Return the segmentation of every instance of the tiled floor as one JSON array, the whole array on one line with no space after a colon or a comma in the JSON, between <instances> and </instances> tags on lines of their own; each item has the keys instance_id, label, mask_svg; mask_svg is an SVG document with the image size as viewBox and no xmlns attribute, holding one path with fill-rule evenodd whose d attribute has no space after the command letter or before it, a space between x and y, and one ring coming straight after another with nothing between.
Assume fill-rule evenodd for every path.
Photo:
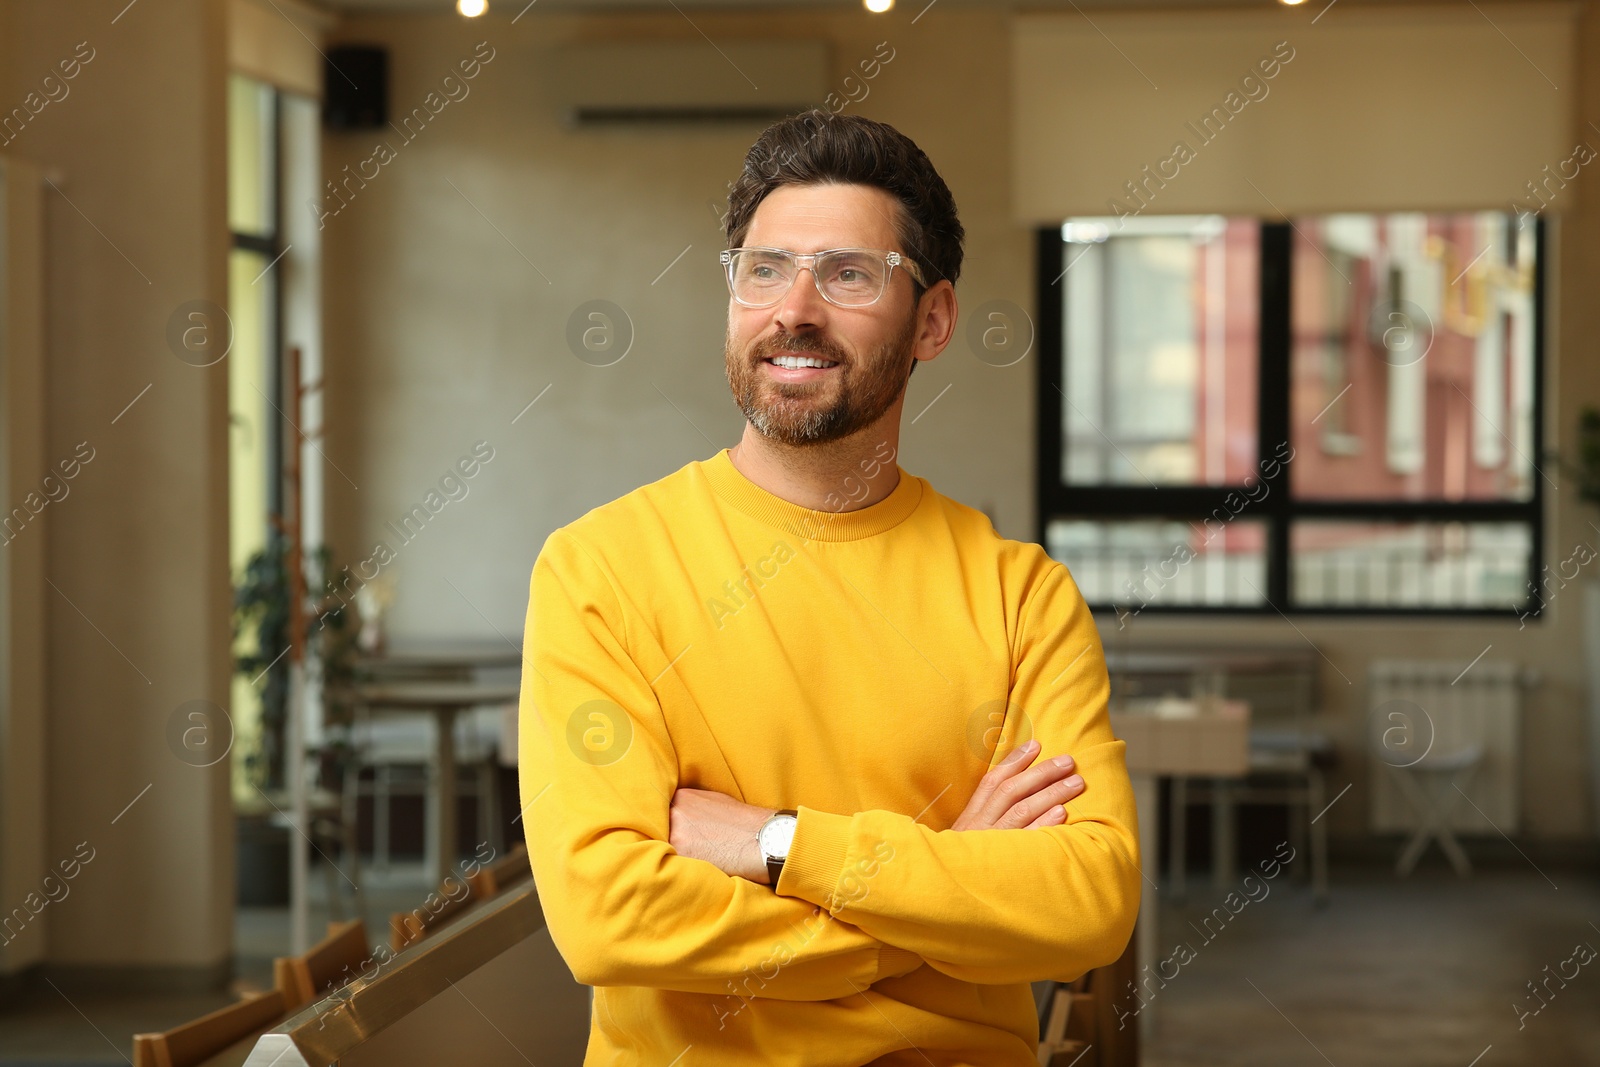
<instances>
[{"instance_id":1,"label":"tiled floor","mask_svg":"<svg viewBox=\"0 0 1600 1067\"><path fill-rule=\"evenodd\" d=\"M1600 874L1526 867L1485 870L1464 882L1443 868L1426 868L1401 883L1385 868L1337 867L1332 904L1317 910L1304 887L1279 878L1260 899L1228 909L1223 893L1194 885L1187 903L1165 907L1161 929L1166 985L1151 979L1143 995L1155 1029L1146 1042L1145 1067L1321 1067L1475 1067L1600 1065L1600 959L1579 969L1564 987L1550 978L1543 1009L1518 1019L1538 1005L1525 984L1558 972L1580 942L1600 949ZM167 1028L226 1002L228 995L161 997L64 996L47 988L0 1010L0 1067L35 1064L125 1067L131 1032ZM270 958L286 950L287 914L280 909L241 911L236 924L240 984L260 988L270 980ZM418 874L415 886L392 883L369 891L369 927L380 932L389 912L415 906L425 885ZM1130 991L1117 1003L1136 1026L1140 1001ZM326 913L313 915L314 930L326 921ZM1189 953L1173 953L1181 941Z\"/></svg>"},{"instance_id":2,"label":"tiled floor","mask_svg":"<svg viewBox=\"0 0 1600 1067\"><path fill-rule=\"evenodd\" d=\"M1155 1033L1146 1043L1145 1067L1284 1067L1290 1065L1436 1067L1581 1067L1600 1064L1600 958L1590 965L1566 964L1567 986L1552 978L1542 1010L1526 984L1544 982L1582 942L1600 951L1600 876L1593 871L1537 871L1528 866L1482 871L1466 882L1439 865L1400 882L1387 869L1339 870L1330 908L1316 909L1303 886L1275 884L1258 902L1232 902L1238 913L1204 922L1227 893L1195 890L1185 907L1165 909L1161 931L1171 981L1147 1000L1155 1019ZM1131 1013L1139 1004L1130 993L1120 1003ZM1194 953L1173 955L1182 940Z\"/></svg>"}]
</instances>

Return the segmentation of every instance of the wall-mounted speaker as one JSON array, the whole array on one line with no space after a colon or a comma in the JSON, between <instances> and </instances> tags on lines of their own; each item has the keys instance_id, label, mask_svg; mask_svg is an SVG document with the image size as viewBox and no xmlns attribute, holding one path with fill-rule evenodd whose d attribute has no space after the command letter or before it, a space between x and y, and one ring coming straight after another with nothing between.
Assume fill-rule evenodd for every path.
<instances>
[{"instance_id":1,"label":"wall-mounted speaker","mask_svg":"<svg viewBox=\"0 0 1600 1067\"><path fill-rule=\"evenodd\" d=\"M329 129L342 130L366 129L383 126L387 121L387 52L380 47L347 45L330 48L326 53L323 114L324 123Z\"/></svg>"}]
</instances>

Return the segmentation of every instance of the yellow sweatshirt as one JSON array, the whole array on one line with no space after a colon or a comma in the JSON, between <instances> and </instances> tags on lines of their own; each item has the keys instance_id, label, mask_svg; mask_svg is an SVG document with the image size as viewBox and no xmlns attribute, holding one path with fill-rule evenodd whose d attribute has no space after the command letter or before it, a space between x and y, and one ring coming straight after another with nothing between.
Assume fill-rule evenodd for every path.
<instances>
[{"instance_id":1,"label":"yellow sweatshirt","mask_svg":"<svg viewBox=\"0 0 1600 1067\"><path fill-rule=\"evenodd\" d=\"M596 986L585 1065L1018 1065L1036 1064L1038 1024L1029 981L1072 978L1118 958L1131 935L1140 892L1135 810L1123 752L1107 721L1107 674L1095 623L1068 571L1036 545L999 538L988 518L903 470L888 497L862 510L809 510L763 490L736 469L725 450L593 510L547 537L532 571L520 707L520 791L534 877L553 940L578 981ZM799 810L791 850L775 890L679 854L669 845L669 804L676 787L716 790L756 806ZM1088 785L1060 826L1013 830L950 830L985 770L1032 736L1043 745L1038 761L1069 752ZM841 509L861 484L850 479L836 498Z\"/></svg>"}]
</instances>

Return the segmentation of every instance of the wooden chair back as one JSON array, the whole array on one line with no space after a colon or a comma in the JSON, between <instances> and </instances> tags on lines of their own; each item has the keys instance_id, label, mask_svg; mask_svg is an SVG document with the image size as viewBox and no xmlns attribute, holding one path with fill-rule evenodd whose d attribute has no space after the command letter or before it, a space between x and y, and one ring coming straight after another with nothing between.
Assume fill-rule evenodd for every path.
<instances>
[{"instance_id":1,"label":"wooden chair back","mask_svg":"<svg viewBox=\"0 0 1600 1067\"><path fill-rule=\"evenodd\" d=\"M467 880L473 889L473 899L487 900L501 891L532 876L526 843L520 842L501 859L481 868Z\"/></svg>"},{"instance_id":2,"label":"wooden chair back","mask_svg":"<svg viewBox=\"0 0 1600 1067\"><path fill-rule=\"evenodd\" d=\"M304 1004L299 999L298 982L294 975L291 958L279 957L273 959L273 987L283 995L287 1010L297 1010Z\"/></svg>"},{"instance_id":3,"label":"wooden chair back","mask_svg":"<svg viewBox=\"0 0 1600 1067\"><path fill-rule=\"evenodd\" d=\"M412 911L391 913L390 921L391 948L395 953L422 939L469 908L480 897L470 883L457 882L455 886L444 887L429 896L429 901L437 899L437 904L431 907L427 902ZM455 890L465 884L466 893L455 894Z\"/></svg>"},{"instance_id":4,"label":"wooden chair back","mask_svg":"<svg viewBox=\"0 0 1600 1067\"><path fill-rule=\"evenodd\" d=\"M290 1010L297 1010L359 974L372 960L364 922L358 918L342 922L330 922L326 937L302 956L276 959L274 963L274 980L277 987L284 995Z\"/></svg>"},{"instance_id":5,"label":"wooden chair back","mask_svg":"<svg viewBox=\"0 0 1600 1067\"><path fill-rule=\"evenodd\" d=\"M458 916L475 903L490 899L502 891L532 876L526 844L520 842L500 860L482 867L465 880L466 893L459 893L461 881L448 879L422 905L412 911L391 913L389 926L391 948L395 953L421 940L430 933Z\"/></svg>"},{"instance_id":6,"label":"wooden chair back","mask_svg":"<svg viewBox=\"0 0 1600 1067\"><path fill-rule=\"evenodd\" d=\"M196 1067L229 1047L276 1022L289 1012L282 991L275 989L251 996L164 1033L133 1034L133 1067Z\"/></svg>"},{"instance_id":7,"label":"wooden chair back","mask_svg":"<svg viewBox=\"0 0 1600 1067\"><path fill-rule=\"evenodd\" d=\"M1112 964L1091 971L1070 983L1056 983L1042 1031L1037 1060L1044 1067L1136 1067L1140 1057L1137 1020L1133 1018L1119 1018L1115 1003L1136 977L1135 939L1131 939L1122 956Z\"/></svg>"}]
</instances>

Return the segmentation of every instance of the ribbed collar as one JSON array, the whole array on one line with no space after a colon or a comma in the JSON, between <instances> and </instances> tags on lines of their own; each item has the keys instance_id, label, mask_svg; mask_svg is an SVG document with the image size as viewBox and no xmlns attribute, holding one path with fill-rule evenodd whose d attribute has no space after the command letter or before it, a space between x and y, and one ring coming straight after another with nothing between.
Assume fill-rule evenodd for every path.
<instances>
[{"instance_id":1,"label":"ribbed collar","mask_svg":"<svg viewBox=\"0 0 1600 1067\"><path fill-rule=\"evenodd\" d=\"M760 522L810 540L833 542L853 541L883 533L905 520L919 506L923 493L923 482L897 465L899 476L897 484L887 497L866 508L836 512L809 509L785 500L752 482L732 463L728 447L698 465L717 495L734 507Z\"/></svg>"}]
</instances>

